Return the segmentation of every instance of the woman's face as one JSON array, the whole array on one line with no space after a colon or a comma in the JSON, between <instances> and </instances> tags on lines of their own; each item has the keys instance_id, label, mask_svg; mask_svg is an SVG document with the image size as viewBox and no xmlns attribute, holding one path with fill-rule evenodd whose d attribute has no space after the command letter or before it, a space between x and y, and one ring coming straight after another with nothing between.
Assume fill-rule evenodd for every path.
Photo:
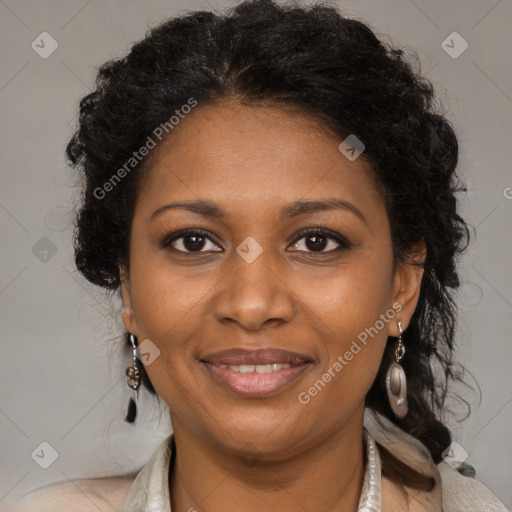
<instances>
[{"instance_id":1,"label":"woman's face","mask_svg":"<svg viewBox=\"0 0 512 512\"><path fill-rule=\"evenodd\" d=\"M361 157L351 161L337 149L341 141L313 119L281 109L246 107L227 100L212 106L199 106L177 124L157 153L137 197L131 233L130 272L123 277L123 320L127 329L138 337L147 371L156 391L170 407L173 423L228 449L239 450L245 446L271 457L295 453L354 423L361 427L364 398L375 377L388 336L398 336L397 319L406 327L415 307L422 272L417 268L393 263L389 221L369 165ZM203 231L199 234L172 236L183 229ZM196 204L190 207L169 207L176 202ZM328 234L314 233L321 226ZM221 354L234 348L242 351Z\"/></svg>"}]
</instances>

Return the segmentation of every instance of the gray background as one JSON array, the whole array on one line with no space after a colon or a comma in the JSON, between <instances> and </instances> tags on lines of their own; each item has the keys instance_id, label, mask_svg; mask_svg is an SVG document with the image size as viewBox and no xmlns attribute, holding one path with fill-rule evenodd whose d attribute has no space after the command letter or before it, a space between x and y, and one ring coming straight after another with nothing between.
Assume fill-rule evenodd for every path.
<instances>
[{"instance_id":1,"label":"gray background","mask_svg":"<svg viewBox=\"0 0 512 512\"><path fill-rule=\"evenodd\" d=\"M67 169L63 154L74 125L79 99L92 89L95 68L108 59L122 54L152 26L172 15L191 9L222 8L235 2L110 0L31 1L0 0L0 32L2 62L0 84L1 133L1 165L0 224L2 242L0 293L2 351L0 357L1 400L0 405L0 505L21 492L47 483L82 477L124 473L139 469L170 429L165 410L143 392L141 417L135 427L122 422L129 395L123 371L130 361L115 337L121 322L113 313L119 306L118 299L105 297L82 279L74 269L71 248L72 207L76 202L73 172ZM510 139L512 124L512 68L510 64L512 8L511 0L437 1L415 0L356 0L336 2L351 16L367 22L386 40L418 52L422 70L432 81L457 130L461 149L459 172L465 177L469 192L461 201L463 214L476 229L476 236L462 261L464 285L459 296L461 311L457 356L474 375L482 390L482 404L469 392L464 392L474 408L470 417L463 422L449 421L456 438L477 470L477 476L508 505L512 506L510 429L512 413L511 359L512 257L511 243L512 177L510 170ZM45 471L30 456L44 440L58 452L58 459ZM40 33L47 32L59 43L56 51L44 60L30 46ZM456 30L470 45L458 58L451 57L440 44ZM448 42L457 51L461 41Z\"/></svg>"}]
</instances>

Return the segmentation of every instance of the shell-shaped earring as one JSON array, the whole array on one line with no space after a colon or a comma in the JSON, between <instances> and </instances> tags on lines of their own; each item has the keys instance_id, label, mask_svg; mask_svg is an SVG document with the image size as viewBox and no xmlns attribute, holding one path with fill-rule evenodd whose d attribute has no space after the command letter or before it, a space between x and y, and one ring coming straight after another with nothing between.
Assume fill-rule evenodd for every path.
<instances>
[{"instance_id":1,"label":"shell-shaped earring","mask_svg":"<svg viewBox=\"0 0 512 512\"><path fill-rule=\"evenodd\" d=\"M393 412L398 418L402 418L406 416L408 411L406 375L402 367L399 363L405 353L405 349L402 338L403 331L401 322L398 320L398 328L400 333L398 339L398 344L395 351L395 358L396 362L392 362L387 370L386 379L386 385L387 393L390 405Z\"/></svg>"}]
</instances>

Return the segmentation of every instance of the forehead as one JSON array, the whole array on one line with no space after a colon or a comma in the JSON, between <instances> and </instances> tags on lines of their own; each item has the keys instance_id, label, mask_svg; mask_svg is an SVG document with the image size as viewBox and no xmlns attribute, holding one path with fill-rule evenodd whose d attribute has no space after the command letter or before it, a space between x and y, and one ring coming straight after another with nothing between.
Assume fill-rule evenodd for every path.
<instances>
[{"instance_id":1,"label":"forehead","mask_svg":"<svg viewBox=\"0 0 512 512\"><path fill-rule=\"evenodd\" d=\"M329 130L321 120L289 108L274 106L244 106L235 101L229 100L212 105L198 106L190 113L185 115L156 149L139 192L140 207L152 207L170 200L206 198L234 207L247 207L256 201L261 208L280 207L283 202L306 198L341 196L346 199L365 201L378 201L380 197L377 191L374 174L369 163L361 157L351 162L337 149L342 140Z\"/></svg>"}]
</instances>

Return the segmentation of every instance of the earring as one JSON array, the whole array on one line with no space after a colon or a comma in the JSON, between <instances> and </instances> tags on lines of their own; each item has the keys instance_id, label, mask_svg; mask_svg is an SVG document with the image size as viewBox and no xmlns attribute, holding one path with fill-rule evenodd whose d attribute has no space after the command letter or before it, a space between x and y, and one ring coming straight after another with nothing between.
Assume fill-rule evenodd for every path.
<instances>
[{"instance_id":1,"label":"earring","mask_svg":"<svg viewBox=\"0 0 512 512\"><path fill-rule=\"evenodd\" d=\"M132 423L134 423L137 412L136 405L136 401L138 397L138 390L140 386L140 373L138 368L137 359L137 352L136 350L137 346L134 335L130 334L130 341L132 345L132 366L127 367L125 373L128 378L127 380L127 384L130 388L134 390L135 396L135 400L132 398L130 398L127 415L125 421Z\"/></svg>"},{"instance_id":2,"label":"earring","mask_svg":"<svg viewBox=\"0 0 512 512\"><path fill-rule=\"evenodd\" d=\"M402 337L403 332L401 322L398 321L399 336L398 337L398 344L395 351L395 356L396 362L392 362L387 370L386 379L386 385L387 393L390 405L393 412L398 418L402 418L406 416L408 411L406 377L405 373L399 362L405 354L405 348L403 344Z\"/></svg>"}]
</instances>

